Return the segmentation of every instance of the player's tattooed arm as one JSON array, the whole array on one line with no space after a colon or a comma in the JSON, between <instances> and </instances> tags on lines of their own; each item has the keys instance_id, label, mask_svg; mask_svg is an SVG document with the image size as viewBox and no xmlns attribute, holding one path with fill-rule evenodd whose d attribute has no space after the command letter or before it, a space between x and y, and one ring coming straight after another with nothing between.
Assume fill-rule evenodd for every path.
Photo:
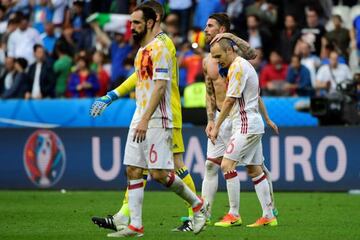
<instances>
[{"instance_id":1,"label":"player's tattooed arm","mask_svg":"<svg viewBox=\"0 0 360 240\"><path fill-rule=\"evenodd\" d=\"M232 41L237 45L238 49L238 55L239 55L247 60L255 59L257 55L256 52L256 50L249 45L249 43L242 39L238 37L233 34L229 33L221 33L223 34L219 34L212 40L211 44L216 41L218 41L222 38L226 38L231 40Z\"/></svg>"},{"instance_id":2,"label":"player's tattooed arm","mask_svg":"<svg viewBox=\"0 0 360 240\"><path fill-rule=\"evenodd\" d=\"M206 57L203 61L203 71L205 79L206 89L206 106L208 122L210 121L214 121L216 108L216 103L215 92L213 84L211 80L208 76L206 66Z\"/></svg>"}]
</instances>

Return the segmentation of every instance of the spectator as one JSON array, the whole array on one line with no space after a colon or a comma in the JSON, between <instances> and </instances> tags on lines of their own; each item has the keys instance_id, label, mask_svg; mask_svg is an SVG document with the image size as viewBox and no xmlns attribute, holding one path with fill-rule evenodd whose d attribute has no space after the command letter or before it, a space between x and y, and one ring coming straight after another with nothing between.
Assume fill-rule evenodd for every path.
<instances>
[{"instance_id":1,"label":"spectator","mask_svg":"<svg viewBox=\"0 0 360 240\"><path fill-rule=\"evenodd\" d=\"M336 92L337 86L347 80L351 80L352 76L351 72L349 68L346 64L339 64L338 61L338 54L335 50L330 53L330 61L329 65L324 65L320 67L317 73L316 78L316 83L315 88L321 92L323 92L320 90L324 90L329 93Z\"/></svg>"},{"instance_id":2,"label":"spectator","mask_svg":"<svg viewBox=\"0 0 360 240\"><path fill-rule=\"evenodd\" d=\"M97 78L95 74L90 71L87 59L83 57L79 57L76 62L77 63L76 67L76 71L70 75L68 83L68 86L69 96L73 98L94 97L95 97L97 92L99 89L99 83Z\"/></svg>"},{"instance_id":3,"label":"spectator","mask_svg":"<svg viewBox=\"0 0 360 240\"><path fill-rule=\"evenodd\" d=\"M54 73L51 64L47 61L46 57L46 53L44 47L40 45L36 44L34 47L34 53L36 62L29 66L28 76L27 91L25 94L25 99L36 99L49 98L47 97L53 98L55 95L55 82Z\"/></svg>"},{"instance_id":4,"label":"spectator","mask_svg":"<svg viewBox=\"0 0 360 240\"><path fill-rule=\"evenodd\" d=\"M8 21L6 30L1 36L1 43L2 47L4 50L5 51L7 50L7 46L9 37L11 34L12 33L17 29L18 25L18 20L14 18L13 18Z\"/></svg>"},{"instance_id":5,"label":"spectator","mask_svg":"<svg viewBox=\"0 0 360 240\"><path fill-rule=\"evenodd\" d=\"M262 70L265 66L266 64L266 60L264 59L263 52L261 48L257 48L256 51L256 58L248 61L253 65L253 66L259 76Z\"/></svg>"},{"instance_id":6,"label":"spectator","mask_svg":"<svg viewBox=\"0 0 360 240\"><path fill-rule=\"evenodd\" d=\"M310 72L309 71L305 66L301 64L301 57L298 55L293 55L291 58L291 63L288 70L286 80L288 84L287 83L286 89L289 91L290 95L295 96L297 95L302 96L310 96L313 94L313 90L311 82Z\"/></svg>"},{"instance_id":7,"label":"spectator","mask_svg":"<svg viewBox=\"0 0 360 240\"><path fill-rule=\"evenodd\" d=\"M73 5L73 7L70 16L66 21L66 26L72 26L67 30L72 32L72 39L75 44L75 48L78 50L83 49L89 49L91 48L92 40L92 34L91 30L86 22L86 17L87 17L85 9L85 1L81 0L74 0Z\"/></svg>"},{"instance_id":8,"label":"spectator","mask_svg":"<svg viewBox=\"0 0 360 240\"><path fill-rule=\"evenodd\" d=\"M2 95L2 98L6 99L13 98L24 98L24 96L26 88L27 76L25 72L25 70L27 67L27 63L26 59L22 58L18 58L14 60L12 58L8 58L6 66L7 64L8 73L5 77L5 81L4 83L5 89ZM11 61L14 61L14 68L15 69L11 70L11 65L12 65ZM12 76L8 74L12 71ZM7 81L11 81L12 78L12 83L7 82ZM11 79L6 79L7 77Z\"/></svg>"},{"instance_id":9,"label":"spectator","mask_svg":"<svg viewBox=\"0 0 360 240\"><path fill-rule=\"evenodd\" d=\"M108 72L105 68L104 65L105 57L104 53L100 51L96 51L93 55L92 59L93 61L92 65L91 66L91 71L93 71L97 76L99 83L99 90L96 94L96 96L105 96L109 88L110 82L110 77Z\"/></svg>"},{"instance_id":10,"label":"spectator","mask_svg":"<svg viewBox=\"0 0 360 240\"><path fill-rule=\"evenodd\" d=\"M269 32L264 28L260 28L259 22L259 18L255 15L251 15L247 16L247 31L243 37L242 38L247 41L248 41L251 47L256 49L257 48L261 48L263 51L265 59L269 57L269 53L272 45L270 32Z\"/></svg>"},{"instance_id":11,"label":"spectator","mask_svg":"<svg viewBox=\"0 0 360 240\"><path fill-rule=\"evenodd\" d=\"M297 41L301 35L300 31L297 27L297 23L293 15L286 15L284 24L285 28L281 31L280 36L280 38L278 42L278 47L277 47L280 51L281 55L286 63L289 63L293 54L295 46Z\"/></svg>"},{"instance_id":12,"label":"spectator","mask_svg":"<svg viewBox=\"0 0 360 240\"><path fill-rule=\"evenodd\" d=\"M45 30L45 25L52 22L53 15L53 11L49 6L49 1L47 0L39 0L38 4L35 4L34 8L33 6L33 26L40 34L44 32Z\"/></svg>"},{"instance_id":13,"label":"spectator","mask_svg":"<svg viewBox=\"0 0 360 240\"><path fill-rule=\"evenodd\" d=\"M316 75L316 71L320 64L320 58L315 55L311 53L314 48L311 44L305 41L299 40L295 49L295 54L302 56L301 57L301 64L303 64L310 72L312 86L315 86Z\"/></svg>"},{"instance_id":14,"label":"spectator","mask_svg":"<svg viewBox=\"0 0 360 240\"><path fill-rule=\"evenodd\" d=\"M132 47L125 38L124 32L120 32L123 30L118 30L120 31L115 33L115 40L111 41L110 37L106 33L102 31L97 23L93 22L91 25L100 41L110 50L111 62L112 66L111 71L111 87L112 89L116 87L122 83L126 79L127 75L127 71L124 67L124 61L132 51Z\"/></svg>"},{"instance_id":15,"label":"spectator","mask_svg":"<svg viewBox=\"0 0 360 240\"><path fill-rule=\"evenodd\" d=\"M183 45L181 53L179 55L179 66L187 69L186 85L189 85L195 82L197 76L202 74L202 63L201 48L198 47L194 49L191 47L191 43L187 42L183 44Z\"/></svg>"},{"instance_id":16,"label":"spectator","mask_svg":"<svg viewBox=\"0 0 360 240\"><path fill-rule=\"evenodd\" d=\"M343 21L340 15L334 15L332 18L334 26L334 30L329 32L325 34L325 41L323 41L323 46L324 48L326 44L331 44L335 46L338 50L340 54L340 55L345 56L346 60L350 56L348 55L348 51L350 40L350 35L349 30L343 27L342 26Z\"/></svg>"},{"instance_id":17,"label":"spectator","mask_svg":"<svg viewBox=\"0 0 360 240\"><path fill-rule=\"evenodd\" d=\"M8 42L8 56L15 58L25 58L30 65L35 61L33 53L33 48L35 44L41 44L42 42L38 31L33 28L29 27L29 20L27 16L21 14L19 15L20 21L19 26L14 32L10 34Z\"/></svg>"},{"instance_id":18,"label":"spectator","mask_svg":"<svg viewBox=\"0 0 360 240\"><path fill-rule=\"evenodd\" d=\"M303 40L307 41L311 41L315 48L314 51L317 56L320 56L322 40L325 33L325 29L321 24L320 26L318 14L316 10L312 8L308 8L306 12L306 21L307 23L306 27L301 30L302 38Z\"/></svg>"},{"instance_id":19,"label":"spectator","mask_svg":"<svg viewBox=\"0 0 360 240\"><path fill-rule=\"evenodd\" d=\"M220 0L199 0L196 7L195 12L194 18L194 22L193 26L200 29L205 29L207 20L210 15L217 12L223 12L225 9Z\"/></svg>"},{"instance_id":20,"label":"spectator","mask_svg":"<svg viewBox=\"0 0 360 240\"><path fill-rule=\"evenodd\" d=\"M50 56L52 56L54 52L55 45L57 40L57 38L55 35L54 28L54 24L52 23L47 23L45 26L45 31L42 35L41 33L41 38L45 49Z\"/></svg>"},{"instance_id":21,"label":"spectator","mask_svg":"<svg viewBox=\"0 0 360 240\"><path fill-rule=\"evenodd\" d=\"M360 60L360 15L356 17L353 22L353 26L350 33L351 33L351 46L352 50L356 51L357 53L358 61L357 65L359 65L360 63L359 58Z\"/></svg>"},{"instance_id":22,"label":"spectator","mask_svg":"<svg viewBox=\"0 0 360 240\"><path fill-rule=\"evenodd\" d=\"M282 58L278 52L273 50L270 54L269 63L265 66L261 72L260 77L260 86L264 95L283 95L283 91L284 89L286 76L288 67L287 64L283 63Z\"/></svg>"},{"instance_id":23,"label":"spectator","mask_svg":"<svg viewBox=\"0 0 360 240\"><path fill-rule=\"evenodd\" d=\"M0 77L0 96L3 97L5 93L9 92L12 87L14 87L15 68L14 63L14 59L9 57L8 56L5 60L4 68L5 68Z\"/></svg>"},{"instance_id":24,"label":"spectator","mask_svg":"<svg viewBox=\"0 0 360 240\"><path fill-rule=\"evenodd\" d=\"M56 28L61 27L64 22L65 8L66 10L67 4L67 0L51 0L51 4L53 8L53 16L52 21L54 25Z\"/></svg>"},{"instance_id":25,"label":"spectator","mask_svg":"<svg viewBox=\"0 0 360 240\"><path fill-rule=\"evenodd\" d=\"M184 41L187 37L187 33L189 28L191 15L192 0L169 0L169 4L170 12L176 14L178 17L180 21L180 26L179 24L180 30L180 35Z\"/></svg>"},{"instance_id":26,"label":"spectator","mask_svg":"<svg viewBox=\"0 0 360 240\"><path fill-rule=\"evenodd\" d=\"M260 20L261 23L270 28L276 24L277 18L277 11L276 7L272 4L268 3L267 0L255 0L255 2L246 8L246 16L253 15L257 15Z\"/></svg>"},{"instance_id":27,"label":"spectator","mask_svg":"<svg viewBox=\"0 0 360 240\"><path fill-rule=\"evenodd\" d=\"M56 84L55 89L55 93L56 97L64 97L66 89L67 81L71 71L72 61L71 57L67 54L67 50L66 46L67 45L62 42L58 42L56 45L56 52L59 58L54 62L53 69L55 74Z\"/></svg>"}]
</instances>

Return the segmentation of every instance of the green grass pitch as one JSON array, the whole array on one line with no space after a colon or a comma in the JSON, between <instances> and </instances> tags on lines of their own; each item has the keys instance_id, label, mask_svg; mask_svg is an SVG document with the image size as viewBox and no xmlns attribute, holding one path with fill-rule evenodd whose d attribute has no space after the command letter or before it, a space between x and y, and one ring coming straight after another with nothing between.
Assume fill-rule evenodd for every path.
<instances>
[{"instance_id":1,"label":"green grass pitch","mask_svg":"<svg viewBox=\"0 0 360 240\"><path fill-rule=\"evenodd\" d=\"M145 229L144 239L154 239L158 240L167 239L181 240L191 239L250 240L254 239L268 240L297 239L301 240L318 239L360 239L360 196L343 193L276 193L276 202L280 214L278 219L279 227L270 227L250 229L243 226L231 228L223 228L208 226L204 232L196 236L192 233L174 233L169 230L178 225L180 216L185 215L186 211L182 202L175 194L167 192L145 192L143 215L143 221ZM69 191L63 194L58 191L0 191L0 240L9 239L13 240L22 239L33 240L50 239L109 239L105 236L109 231L100 229L91 222L91 217L95 215L102 216L115 212L119 208L123 193L106 191ZM254 192L242 192L240 196L241 200L241 213L244 224L253 223L261 213L259 204ZM222 216L228 208L226 193L222 192L217 194L213 211L213 221Z\"/></svg>"}]
</instances>

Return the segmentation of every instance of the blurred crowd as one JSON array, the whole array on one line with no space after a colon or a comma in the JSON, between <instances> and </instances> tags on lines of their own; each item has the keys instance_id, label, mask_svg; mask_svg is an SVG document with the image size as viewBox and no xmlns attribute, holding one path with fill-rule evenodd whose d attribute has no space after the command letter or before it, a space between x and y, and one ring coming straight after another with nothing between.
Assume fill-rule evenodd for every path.
<instances>
[{"instance_id":1,"label":"blurred crowd","mask_svg":"<svg viewBox=\"0 0 360 240\"><path fill-rule=\"evenodd\" d=\"M260 84L262 95L275 96L312 96L319 93L335 91L339 83L352 80L354 74L358 72L360 52L360 0L324 0L320 1L304 0L158 0L165 6L166 16L163 21L163 28L173 40L177 48L180 71L180 88L182 93L186 87L199 82L203 82L202 59L209 49L205 42L205 28L208 16L216 12L226 12L231 20L233 33L247 41L257 52L257 58L251 61L259 75ZM90 22L86 19L95 12L118 14L129 14L140 1L132 0L103 0L99 1L81 0L0 0L0 98L6 99L13 98L38 99L47 98L76 98L102 96L109 90L117 86L133 73L133 63L138 46L133 43L126 29L121 28L107 32L96 22Z\"/></svg>"}]
</instances>

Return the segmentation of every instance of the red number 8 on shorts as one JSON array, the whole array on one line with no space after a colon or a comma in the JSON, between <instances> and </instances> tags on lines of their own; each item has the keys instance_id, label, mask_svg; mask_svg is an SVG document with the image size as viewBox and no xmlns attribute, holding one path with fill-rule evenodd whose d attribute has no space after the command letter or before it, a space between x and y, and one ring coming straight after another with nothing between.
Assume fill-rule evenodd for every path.
<instances>
[{"instance_id":1,"label":"red number 8 on shorts","mask_svg":"<svg viewBox=\"0 0 360 240\"><path fill-rule=\"evenodd\" d=\"M151 163L155 163L157 161L158 155L156 151L154 150L154 146L156 145L152 144L150 150L149 156L150 160Z\"/></svg>"}]
</instances>

